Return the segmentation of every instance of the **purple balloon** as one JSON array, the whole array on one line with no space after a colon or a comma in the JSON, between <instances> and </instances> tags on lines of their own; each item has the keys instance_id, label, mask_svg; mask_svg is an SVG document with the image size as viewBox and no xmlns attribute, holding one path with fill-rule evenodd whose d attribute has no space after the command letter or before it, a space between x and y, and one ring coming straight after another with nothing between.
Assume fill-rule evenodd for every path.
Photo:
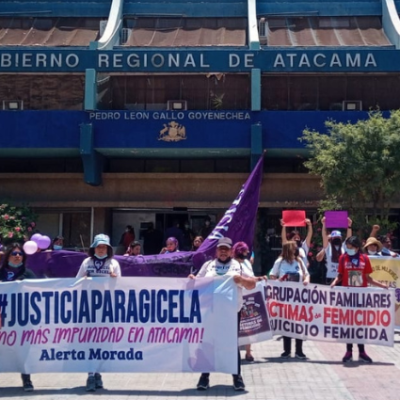
<instances>
[{"instance_id":1,"label":"purple balloon","mask_svg":"<svg viewBox=\"0 0 400 400\"><path fill-rule=\"evenodd\" d=\"M48 248L50 246L51 240L48 236L41 236L37 243L39 248L43 250Z\"/></svg>"},{"instance_id":2,"label":"purple balloon","mask_svg":"<svg viewBox=\"0 0 400 400\"><path fill-rule=\"evenodd\" d=\"M36 253L38 246L36 242L32 241L28 241L24 243L23 248L24 252L29 255Z\"/></svg>"},{"instance_id":3,"label":"purple balloon","mask_svg":"<svg viewBox=\"0 0 400 400\"><path fill-rule=\"evenodd\" d=\"M33 235L32 236L30 240L36 242L37 244L42 237L42 235L38 233L37 233Z\"/></svg>"}]
</instances>

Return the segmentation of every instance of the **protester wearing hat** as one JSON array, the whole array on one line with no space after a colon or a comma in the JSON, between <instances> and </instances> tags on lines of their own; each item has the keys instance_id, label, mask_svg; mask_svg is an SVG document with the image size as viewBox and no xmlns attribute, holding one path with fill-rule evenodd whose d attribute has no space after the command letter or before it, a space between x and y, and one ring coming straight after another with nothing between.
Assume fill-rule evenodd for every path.
<instances>
[{"instance_id":1,"label":"protester wearing hat","mask_svg":"<svg viewBox=\"0 0 400 400\"><path fill-rule=\"evenodd\" d=\"M338 230L334 230L328 235L325 225L325 217L323 217L321 221L322 223L322 231L323 247L321 251L317 254L316 259L319 263L326 257L326 284L330 284L337 275L338 264L339 262L339 258L345 251L342 238L342 233ZM348 227L346 237L347 240L352 234L352 220L348 217Z\"/></svg>"},{"instance_id":2,"label":"protester wearing hat","mask_svg":"<svg viewBox=\"0 0 400 400\"><path fill-rule=\"evenodd\" d=\"M381 251L383 246L381 242L374 237L369 237L366 242L363 248L367 253L370 256L382 256L382 255Z\"/></svg>"},{"instance_id":3,"label":"protester wearing hat","mask_svg":"<svg viewBox=\"0 0 400 400\"><path fill-rule=\"evenodd\" d=\"M113 258L113 249L110 244L110 238L104 234L96 235L88 253L89 257L84 260L81 265L76 278L87 277L111 277L113 278L121 276L121 272L119 262ZM90 372L86 384L86 391L93 392L97 389L103 388L102 376L98 373Z\"/></svg>"},{"instance_id":4,"label":"protester wearing hat","mask_svg":"<svg viewBox=\"0 0 400 400\"><path fill-rule=\"evenodd\" d=\"M236 260L232 258L232 239L225 237L218 240L215 259L207 262L203 265L197 275L198 276L189 275L189 278L215 277L222 276L233 276L233 278L238 287L238 305L237 309L238 313L238 331L240 324L240 313L243 303L242 292L242 288L251 289L255 288L256 280L263 278L254 278L249 276L245 270L242 270L240 265ZM241 375L240 355L238 347L238 373L233 375L233 385L235 390L242 391L246 388ZM197 385L197 390L207 390L209 386L209 378L210 374L208 372L201 375Z\"/></svg>"}]
</instances>

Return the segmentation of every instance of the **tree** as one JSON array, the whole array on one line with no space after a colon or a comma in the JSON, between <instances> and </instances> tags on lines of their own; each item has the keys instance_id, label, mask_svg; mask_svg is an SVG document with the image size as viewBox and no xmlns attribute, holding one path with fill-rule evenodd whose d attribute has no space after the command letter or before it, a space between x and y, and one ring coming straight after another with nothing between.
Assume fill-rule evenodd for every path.
<instances>
[{"instance_id":1,"label":"tree","mask_svg":"<svg viewBox=\"0 0 400 400\"><path fill-rule=\"evenodd\" d=\"M12 242L21 242L30 237L33 232L36 225L36 216L29 207L24 206L18 207L4 203L0 205L0 238L2 243L5 244Z\"/></svg>"},{"instance_id":2,"label":"tree","mask_svg":"<svg viewBox=\"0 0 400 400\"><path fill-rule=\"evenodd\" d=\"M321 203L321 209L348 209L360 228L365 224L365 215L372 214L372 219L369 223L378 223L384 227L389 228L388 216L393 201L399 192L400 184L400 110L391 111L389 118L384 118L380 111L370 111L368 120L360 120L356 123L337 123L331 120L325 123L328 133L321 133L307 129L303 131L303 137L299 139L305 142L307 147L310 151L310 159L304 163L310 172L321 177L321 185L327 198Z\"/></svg>"}]
</instances>

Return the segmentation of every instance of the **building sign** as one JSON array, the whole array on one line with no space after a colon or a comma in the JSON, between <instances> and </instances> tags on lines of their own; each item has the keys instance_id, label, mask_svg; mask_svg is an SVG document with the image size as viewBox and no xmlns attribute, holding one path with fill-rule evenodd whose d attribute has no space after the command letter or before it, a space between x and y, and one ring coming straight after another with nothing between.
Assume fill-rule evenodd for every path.
<instances>
[{"instance_id":1,"label":"building sign","mask_svg":"<svg viewBox=\"0 0 400 400\"><path fill-rule=\"evenodd\" d=\"M346 50L342 49L328 50L324 49L320 50L278 50L264 49L259 51L218 49L168 50L121 49L108 51L64 49L60 50L38 49L33 49L0 50L0 72L83 72L87 69L94 69L99 72L185 72L189 73L198 72L244 72L256 68L264 72L394 72L400 70L400 52L394 49L358 50Z\"/></svg>"}]
</instances>

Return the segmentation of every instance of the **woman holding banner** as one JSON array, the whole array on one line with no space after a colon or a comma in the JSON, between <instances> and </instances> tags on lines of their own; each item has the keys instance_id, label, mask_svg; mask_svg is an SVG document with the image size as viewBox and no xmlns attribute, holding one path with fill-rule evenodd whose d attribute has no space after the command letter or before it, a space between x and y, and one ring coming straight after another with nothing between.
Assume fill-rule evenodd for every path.
<instances>
[{"instance_id":1,"label":"woman holding banner","mask_svg":"<svg viewBox=\"0 0 400 400\"><path fill-rule=\"evenodd\" d=\"M36 277L34 273L29 269L25 268L26 255L21 244L17 243L13 243L10 247L8 251L4 255L2 264L0 268L0 282L7 282L28 279L35 279ZM33 383L32 385L30 374L21 374L23 384L23 388L25 392L30 392L34 390Z\"/></svg>"},{"instance_id":2,"label":"woman holding banner","mask_svg":"<svg viewBox=\"0 0 400 400\"><path fill-rule=\"evenodd\" d=\"M370 261L367 255L361 253L361 243L358 237L352 236L345 240L345 251L347 252L340 257L339 262L338 272L337 276L331 284L331 288L341 282L342 286L351 287L367 287L368 283L375 286L388 289L388 286L373 279L370 275L373 271ZM374 361L366 354L364 344L358 344L359 354L359 360L364 362L371 363ZM353 344L346 344L346 352L342 360L344 363L352 361L352 350Z\"/></svg>"},{"instance_id":3,"label":"woman holding banner","mask_svg":"<svg viewBox=\"0 0 400 400\"><path fill-rule=\"evenodd\" d=\"M110 244L110 240L108 236L104 234L97 234L89 250L89 257L83 261L76 277L78 278L83 277L111 277L113 278L122 276L119 263L113 257L113 249ZM86 386L86 391L93 392L97 389L103 388L102 378L100 373L96 373L90 372L87 379Z\"/></svg>"},{"instance_id":4,"label":"woman holding banner","mask_svg":"<svg viewBox=\"0 0 400 400\"><path fill-rule=\"evenodd\" d=\"M226 275L229 276L233 276L234 281L238 286L239 295L238 314L238 329L239 331L241 311L243 303L242 294L242 288L253 289L255 286L257 278L250 277L246 270L242 269L239 263L232 258L232 239L225 237L218 240L216 254L216 259L206 262L201 268L197 275L198 276L190 275L188 277L192 279L206 277L214 277ZM233 386L236 391L243 391L245 387L241 373L240 353L238 348L238 373L233 375ZM209 373L202 373L198 382L197 387L198 390L207 390L209 386Z\"/></svg>"},{"instance_id":5,"label":"woman holding banner","mask_svg":"<svg viewBox=\"0 0 400 400\"><path fill-rule=\"evenodd\" d=\"M272 280L277 279L280 281L289 281L298 282L302 281L305 286L310 282L310 276L306 267L300 256L297 255L297 243L294 241L288 241L283 245L282 252L276 261L270 273L270 277ZM291 356L291 338L283 335L283 340L284 352L280 355L284 358L287 358ZM305 359L307 358L302 349L303 340L299 339L295 339L296 344L295 357L299 359Z\"/></svg>"}]
</instances>

